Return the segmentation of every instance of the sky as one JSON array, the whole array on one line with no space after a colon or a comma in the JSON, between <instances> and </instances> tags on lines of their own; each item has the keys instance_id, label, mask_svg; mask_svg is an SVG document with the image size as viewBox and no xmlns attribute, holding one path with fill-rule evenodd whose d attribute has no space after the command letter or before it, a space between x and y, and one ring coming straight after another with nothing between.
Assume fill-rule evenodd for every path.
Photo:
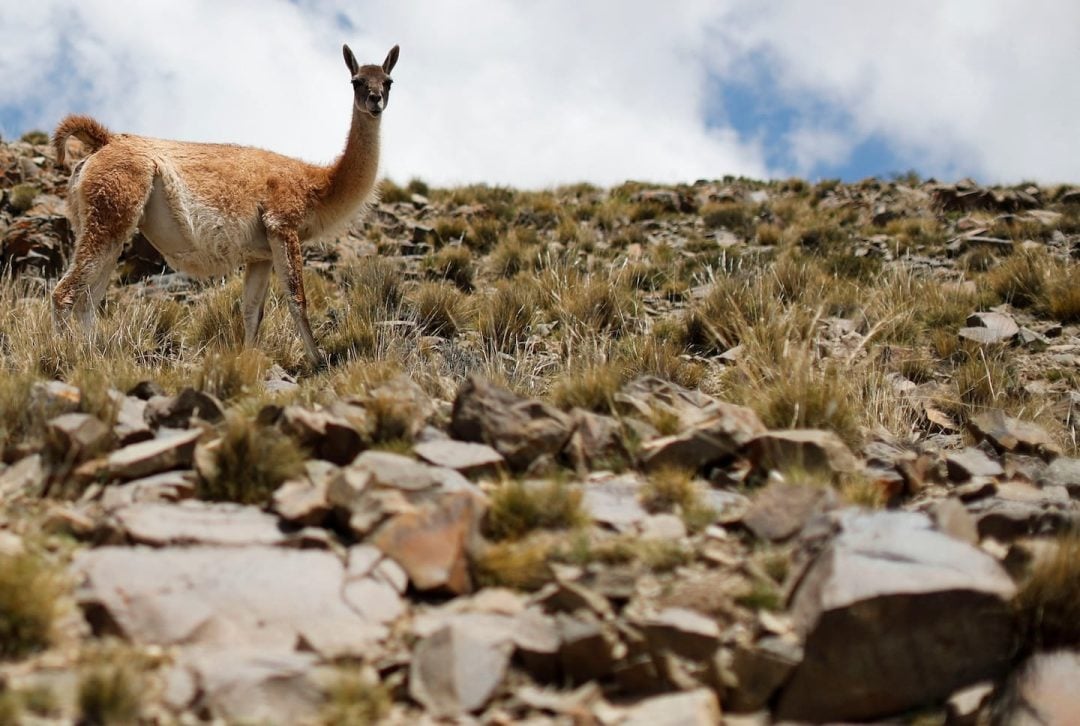
<instances>
[{"instance_id":1,"label":"sky","mask_svg":"<svg viewBox=\"0 0 1080 726\"><path fill-rule=\"evenodd\" d=\"M735 176L862 179L908 172L946 180L968 176L987 183L1077 182L1080 173L1080 4L1063 0L712 0L454 0L0 0L0 136L8 140L34 128L50 130L67 113L89 113L112 129L158 137L254 145L328 164L342 148L351 116L351 89L340 46L348 42L361 63L381 62L392 44L402 47L393 90L382 124L381 173L401 183L417 177L437 186L479 182L535 189L584 181L606 186L630 179L671 183Z\"/></svg>"}]
</instances>

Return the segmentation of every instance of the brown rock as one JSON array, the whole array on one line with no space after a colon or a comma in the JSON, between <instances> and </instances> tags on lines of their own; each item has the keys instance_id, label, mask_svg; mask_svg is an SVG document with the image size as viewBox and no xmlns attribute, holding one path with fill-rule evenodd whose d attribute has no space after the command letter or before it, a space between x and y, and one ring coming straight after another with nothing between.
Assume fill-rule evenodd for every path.
<instances>
[{"instance_id":1,"label":"brown rock","mask_svg":"<svg viewBox=\"0 0 1080 726\"><path fill-rule=\"evenodd\" d=\"M782 719L818 721L882 718L943 699L964 685L1001 674L1008 668L1014 634L1009 602L1016 587L995 559L980 550L934 530L928 517L915 513L845 511L835 515L839 531L809 565L791 599L791 612L796 630L805 640L805 657L782 691L776 715Z\"/></svg>"},{"instance_id":2,"label":"brown rock","mask_svg":"<svg viewBox=\"0 0 1080 726\"><path fill-rule=\"evenodd\" d=\"M429 503L417 511L399 514L381 526L370 541L406 571L412 584L419 590L444 589L457 594L468 593L472 588L466 553L471 540L477 535L479 523L485 508L483 501L472 493L460 492L447 495L434 503Z\"/></svg>"},{"instance_id":3,"label":"brown rock","mask_svg":"<svg viewBox=\"0 0 1080 726\"><path fill-rule=\"evenodd\" d=\"M177 502L194 497L198 478L195 472L190 470L177 470L154 475L119 485L112 485L105 487L101 501L106 512L111 512L124 507L139 503Z\"/></svg>"},{"instance_id":4,"label":"brown rock","mask_svg":"<svg viewBox=\"0 0 1080 726\"><path fill-rule=\"evenodd\" d=\"M664 437L646 442L641 448L640 454L643 466L649 470L671 466L698 470L735 454L752 439L766 431L765 427L751 409L726 403L714 402L713 417L699 423L677 435Z\"/></svg>"},{"instance_id":5,"label":"brown rock","mask_svg":"<svg viewBox=\"0 0 1080 726\"><path fill-rule=\"evenodd\" d=\"M1060 455L1060 449L1046 431L1038 425L1009 417L1002 410L992 409L973 416L970 421L971 429L977 437L989 441L997 451L1037 455L1049 461Z\"/></svg>"},{"instance_id":6,"label":"brown rock","mask_svg":"<svg viewBox=\"0 0 1080 726\"><path fill-rule=\"evenodd\" d=\"M295 439L302 445L314 451L321 458L339 465L345 465L352 461L366 446L363 434L346 418L323 411L314 412L298 406L286 406L282 411L278 423L282 431Z\"/></svg>"},{"instance_id":7,"label":"brown rock","mask_svg":"<svg viewBox=\"0 0 1080 726\"><path fill-rule=\"evenodd\" d=\"M516 470L525 470L538 458L546 455L552 457L556 456L569 438L572 427L569 417L561 411L539 401L523 399L508 391L473 376L466 380L459 389L453 408L450 432L453 437L461 440L489 444L505 457L510 467Z\"/></svg>"},{"instance_id":8,"label":"brown rock","mask_svg":"<svg viewBox=\"0 0 1080 726\"><path fill-rule=\"evenodd\" d=\"M659 414L673 415L680 423L679 429L684 430L705 422L722 413L725 404L697 390L688 389L666 380L652 376L644 376L627 383L613 398L623 411L635 414L647 420L653 419Z\"/></svg>"},{"instance_id":9,"label":"brown rock","mask_svg":"<svg viewBox=\"0 0 1080 726\"><path fill-rule=\"evenodd\" d=\"M756 494L749 509L742 517L742 524L760 538L775 542L788 539L797 534L812 517L821 512L834 508L838 505L838 499L832 487L782 482L773 482Z\"/></svg>"},{"instance_id":10,"label":"brown rock","mask_svg":"<svg viewBox=\"0 0 1080 726\"><path fill-rule=\"evenodd\" d=\"M110 390L109 395L115 414L113 429L114 436L121 447L147 440L152 439L154 434L145 418L146 401L133 396L128 396L118 391Z\"/></svg>"},{"instance_id":11,"label":"brown rock","mask_svg":"<svg viewBox=\"0 0 1080 726\"><path fill-rule=\"evenodd\" d=\"M579 611L576 615L557 614L556 619L559 628L560 650L560 660L564 674L574 683L581 683L602 678L611 673L619 659L618 642L614 635L593 615L587 611Z\"/></svg>"},{"instance_id":12,"label":"brown rock","mask_svg":"<svg viewBox=\"0 0 1080 726\"><path fill-rule=\"evenodd\" d=\"M732 665L732 670L737 680L737 686L729 694L725 704L737 712L753 712L765 707L772 696L788 678L801 661L803 656L801 647L790 639L777 636L767 636L750 645L741 645L735 649Z\"/></svg>"},{"instance_id":13,"label":"brown rock","mask_svg":"<svg viewBox=\"0 0 1080 726\"><path fill-rule=\"evenodd\" d=\"M107 457L106 468L110 478L125 480L137 479L173 469L184 468L192 468L195 446L202 433L198 428L130 445L114 451Z\"/></svg>"},{"instance_id":14,"label":"brown rock","mask_svg":"<svg viewBox=\"0 0 1080 726\"><path fill-rule=\"evenodd\" d=\"M834 432L809 429L797 430L772 431L759 435L746 445L746 454L758 466L764 469L781 471L790 469L825 470L837 474L858 472L860 463L844 442Z\"/></svg>"},{"instance_id":15,"label":"brown rock","mask_svg":"<svg viewBox=\"0 0 1080 726\"><path fill-rule=\"evenodd\" d=\"M976 520L980 537L990 537L1003 542L1030 535L1045 535L1059 532L1071 526L1077 519L1076 510L1065 489L1058 487L1039 488L1017 482L1007 482L998 485L994 496L981 499L968 504L968 510Z\"/></svg>"}]
</instances>

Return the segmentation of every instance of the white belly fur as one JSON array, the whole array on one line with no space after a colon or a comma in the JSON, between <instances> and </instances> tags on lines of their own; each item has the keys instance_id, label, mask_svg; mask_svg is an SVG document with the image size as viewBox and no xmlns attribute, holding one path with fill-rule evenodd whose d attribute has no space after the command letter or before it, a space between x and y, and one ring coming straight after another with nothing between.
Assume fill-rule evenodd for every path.
<instances>
[{"instance_id":1,"label":"white belly fur","mask_svg":"<svg viewBox=\"0 0 1080 726\"><path fill-rule=\"evenodd\" d=\"M177 175L171 172L166 165L160 165L138 226L143 234L174 269L196 277L226 276L249 261L270 259L271 255L264 226L256 215L246 218L228 217L197 199Z\"/></svg>"}]
</instances>

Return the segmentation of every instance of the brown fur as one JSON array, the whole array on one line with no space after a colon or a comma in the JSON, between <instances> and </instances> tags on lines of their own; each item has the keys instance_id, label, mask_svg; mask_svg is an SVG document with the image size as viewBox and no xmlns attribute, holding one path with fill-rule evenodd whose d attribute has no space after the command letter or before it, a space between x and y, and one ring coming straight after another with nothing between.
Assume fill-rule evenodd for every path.
<instances>
[{"instance_id":1,"label":"brown fur","mask_svg":"<svg viewBox=\"0 0 1080 726\"><path fill-rule=\"evenodd\" d=\"M67 211L77 238L73 263L53 292L54 310L59 321L73 310L88 325L124 244L139 228L175 268L197 275L218 275L245 264L245 344L256 343L271 263L286 288L291 309L309 357L321 360L308 323L302 273L302 243L343 225L372 198L378 165L380 117L389 95L389 73L396 62L398 50L396 45L382 65L359 66L346 45L344 52L354 88L352 124L343 154L327 168L260 149L233 145L179 142L109 132L103 125L86 116L69 116L57 127L54 137L58 159L63 160L67 138L74 137L86 143L91 154L72 171Z\"/></svg>"}]
</instances>

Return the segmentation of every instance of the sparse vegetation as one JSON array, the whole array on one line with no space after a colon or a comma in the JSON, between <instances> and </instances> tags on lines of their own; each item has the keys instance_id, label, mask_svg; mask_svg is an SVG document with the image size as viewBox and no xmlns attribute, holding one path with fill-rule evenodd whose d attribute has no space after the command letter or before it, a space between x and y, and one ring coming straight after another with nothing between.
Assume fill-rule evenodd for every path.
<instances>
[{"instance_id":1,"label":"sparse vegetation","mask_svg":"<svg viewBox=\"0 0 1080 726\"><path fill-rule=\"evenodd\" d=\"M264 504L281 483L302 473L304 456L293 440L273 428L259 427L238 414L230 412L225 421L220 439L207 450L207 463L197 492L202 499Z\"/></svg>"},{"instance_id":2,"label":"sparse vegetation","mask_svg":"<svg viewBox=\"0 0 1080 726\"><path fill-rule=\"evenodd\" d=\"M535 529L570 529L584 524L585 518L581 505L581 492L557 480L540 482L510 480L505 482L493 493L490 507L485 518L484 529L486 535L496 540L518 540Z\"/></svg>"},{"instance_id":3,"label":"sparse vegetation","mask_svg":"<svg viewBox=\"0 0 1080 726\"><path fill-rule=\"evenodd\" d=\"M17 659L47 647L52 642L54 621L57 613L57 599L61 593L58 575L39 555L29 553L0 556L0 659Z\"/></svg>"},{"instance_id":4,"label":"sparse vegetation","mask_svg":"<svg viewBox=\"0 0 1080 726\"><path fill-rule=\"evenodd\" d=\"M37 196L40 190L36 185L29 183L23 183L12 187L8 197L8 204L12 211L17 214L23 214L32 207Z\"/></svg>"},{"instance_id":5,"label":"sparse vegetation","mask_svg":"<svg viewBox=\"0 0 1080 726\"><path fill-rule=\"evenodd\" d=\"M1021 647L1025 651L1075 647L1080 643L1080 532L1070 531L1058 537L1053 553L1035 561L1031 573L1022 584L1013 602L1021 632Z\"/></svg>"},{"instance_id":6,"label":"sparse vegetation","mask_svg":"<svg viewBox=\"0 0 1080 726\"><path fill-rule=\"evenodd\" d=\"M324 726L367 726L379 723L389 712L391 700L388 690L378 682L377 674L372 671L345 671L329 690L320 721Z\"/></svg>"},{"instance_id":7,"label":"sparse vegetation","mask_svg":"<svg viewBox=\"0 0 1080 726\"><path fill-rule=\"evenodd\" d=\"M141 707L140 686L135 675L126 666L116 664L92 668L80 679L78 693L78 703L81 722L90 726L127 726L137 723Z\"/></svg>"}]
</instances>

